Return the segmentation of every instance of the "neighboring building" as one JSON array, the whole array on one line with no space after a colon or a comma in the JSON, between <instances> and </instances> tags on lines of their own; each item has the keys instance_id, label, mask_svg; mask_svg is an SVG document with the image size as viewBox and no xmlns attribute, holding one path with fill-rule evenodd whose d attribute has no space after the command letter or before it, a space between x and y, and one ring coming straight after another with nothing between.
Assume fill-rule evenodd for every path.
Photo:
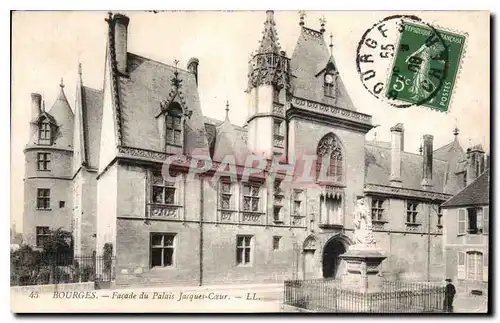
<instances>
[{"instance_id":1,"label":"neighboring building","mask_svg":"<svg viewBox=\"0 0 500 323\"><path fill-rule=\"evenodd\" d=\"M100 140L100 124L102 108L102 96L99 91L83 86L81 80L81 68L79 68L79 78L76 94L76 118L64 94L64 86L61 81L60 92L50 111L46 111L40 94L32 93L30 140L24 151L26 161L25 165L23 230L24 242L30 245L41 247L50 230L61 228L74 232L76 254L95 251L96 178L97 163Z\"/></svg>"},{"instance_id":2,"label":"neighboring building","mask_svg":"<svg viewBox=\"0 0 500 323\"><path fill-rule=\"evenodd\" d=\"M365 134L373 128L371 116L357 111L346 90L333 57L324 39L324 24L318 32L300 23L301 32L292 55L288 57L277 42L277 32L272 11L268 11L261 43L249 63L248 89L248 117L244 128L230 124L228 104L224 122L203 117L198 92L198 59L189 60L186 70L130 53L127 48L129 18L121 14L109 15L103 92L82 87L77 94L74 142L68 168L74 190L68 190L74 212L66 212L67 220L72 217L77 250L95 250L101 254L105 243L112 244L116 260L117 284L161 283L170 284L202 284L245 281L277 281L289 278L337 277L345 271L339 257L352 242L352 216L357 197L366 196L371 208L376 240L389 257L383 263L383 273L388 276L435 280L444 278L444 269L440 205L465 186L463 178L468 162L455 134L455 139L445 146L433 151L433 136L425 135L421 155L404 151L404 129L401 123L391 128L392 142L365 141ZM265 169L243 180L242 169L247 156L260 156L268 160ZM228 161L227 156L234 156L237 181L230 174L214 181L213 170ZM308 182L288 181L284 169L291 167L312 177ZM212 169L202 175L187 174L204 166L200 156L213 161ZM173 180L162 177L162 165L171 156L176 156L170 169ZM280 171L272 170L271 159L280 157ZM318 172L323 161L327 180ZM305 160L312 156L318 161L308 164Z\"/></svg>"},{"instance_id":3,"label":"neighboring building","mask_svg":"<svg viewBox=\"0 0 500 323\"><path fill-rule=\"evenodd\" d=\"M483 295L488 293L488 275L489 237L490 173L489 169L483 172L484 165L475 162L475 167L471 167L469 171L482 174L473 180L462 190L443 204L443 222L444 228L443 232L446 273L447 277L452 278L459 292L468 294L474 290L482 291ZM483 153L481 146L477 146L468 151L470 160L482 160Z\"/></svg>"}]
</instances>

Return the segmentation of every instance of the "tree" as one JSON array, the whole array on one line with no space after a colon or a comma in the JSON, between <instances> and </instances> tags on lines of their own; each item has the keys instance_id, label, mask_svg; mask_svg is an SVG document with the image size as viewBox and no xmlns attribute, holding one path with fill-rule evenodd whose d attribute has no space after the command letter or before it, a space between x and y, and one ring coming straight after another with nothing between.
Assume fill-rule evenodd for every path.
<instances>
[{"instance_id":1,"label":"tree","mask_svg":"<svg viewBox=\"0 0 500 323\"><path fill-rule=\"evenodd\" d=\"M50 233L44 241L42 247L42 253L45 255L73 255L73 239L71 233L60 228L53 231L50 231Z\"/></svg>"},{"instance_id":2,"label":"tree","mask_svg":"<svg viewBox=\"0 0 500 323\"><path fill-rule=\"evenodd\" d=\"M35 283L39 275L40 270L42 261L42 257L40 252L32 249L29 245L21 245L19 249L11 251L10 255L11 269L11 285L26 285Z\"/></svg>"}]
</instances>

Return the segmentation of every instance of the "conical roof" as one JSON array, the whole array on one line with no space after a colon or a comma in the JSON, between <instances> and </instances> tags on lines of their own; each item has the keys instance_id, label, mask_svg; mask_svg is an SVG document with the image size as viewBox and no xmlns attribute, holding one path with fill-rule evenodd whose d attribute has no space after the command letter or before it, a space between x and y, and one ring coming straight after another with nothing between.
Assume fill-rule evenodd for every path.
<instances>
[{"instance_id":1,"label":"conical roof","mask_svg":"<svg viewBox=\"0 0 500 323\"><path fill-rule=\"evenodd\" d=\"M72 148L73 144L74 115L64 92L64 85L61 81L59 94L57 98L49 111L49 113L55 120L57 124L57 132L54 138L54 145L63 148Z\"/></svg>"},{"instance_id":2,"label":"conical roof","mask_svg":"<svg viewBox=\"0 0 500 323\"><path fill-rule=\"evenodd\" d=\"M279 54L281 49L278 41L278 37L276 28L276 24L274 20L274 13L271 9L265 12L267 16L264 25L263 35L258 51L259 54L268 53L272 53Z\"/></svg>"}]
</instances>

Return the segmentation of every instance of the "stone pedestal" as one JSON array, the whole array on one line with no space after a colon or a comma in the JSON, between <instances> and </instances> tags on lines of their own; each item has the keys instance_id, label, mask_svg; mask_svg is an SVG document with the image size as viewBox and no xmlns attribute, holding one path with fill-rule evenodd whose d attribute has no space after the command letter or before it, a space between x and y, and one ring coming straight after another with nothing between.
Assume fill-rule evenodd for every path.
<instances>
[{"instance_id":1,"label":"stone pedestal","mask_svg":"<svg viewBox=\"0 0 500 323\"><path fill-rule=\"evenodd\" d=\"M380 265L387 257L376 247L355 244L355 245L350 246L346 253L345 253L340 256L346 263L346 271L341 280L342 288L349 289L359 292L365 293L378 292L382 290L382 278L380 274Z\"/></svg>"}]
</instances>

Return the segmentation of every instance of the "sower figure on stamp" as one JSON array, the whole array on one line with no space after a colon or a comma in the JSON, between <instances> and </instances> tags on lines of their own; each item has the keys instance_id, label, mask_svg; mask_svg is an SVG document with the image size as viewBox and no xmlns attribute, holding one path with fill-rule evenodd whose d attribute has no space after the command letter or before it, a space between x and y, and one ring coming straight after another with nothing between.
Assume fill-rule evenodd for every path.
<instances>
[{"instance_id":1,"label":"sower figure on stamp","mask_svg":"<svg viewBox=\"0 0 500 323\"><path fill-rule=\"evenodd\" d=\"M445 312L453 312L453 303L454 295L456 294L456 290L454 285L452 284L452 280L449 278L447 278L446 281L445 295L444 302L444 308Z\"/></svg>"}]
</instances>

